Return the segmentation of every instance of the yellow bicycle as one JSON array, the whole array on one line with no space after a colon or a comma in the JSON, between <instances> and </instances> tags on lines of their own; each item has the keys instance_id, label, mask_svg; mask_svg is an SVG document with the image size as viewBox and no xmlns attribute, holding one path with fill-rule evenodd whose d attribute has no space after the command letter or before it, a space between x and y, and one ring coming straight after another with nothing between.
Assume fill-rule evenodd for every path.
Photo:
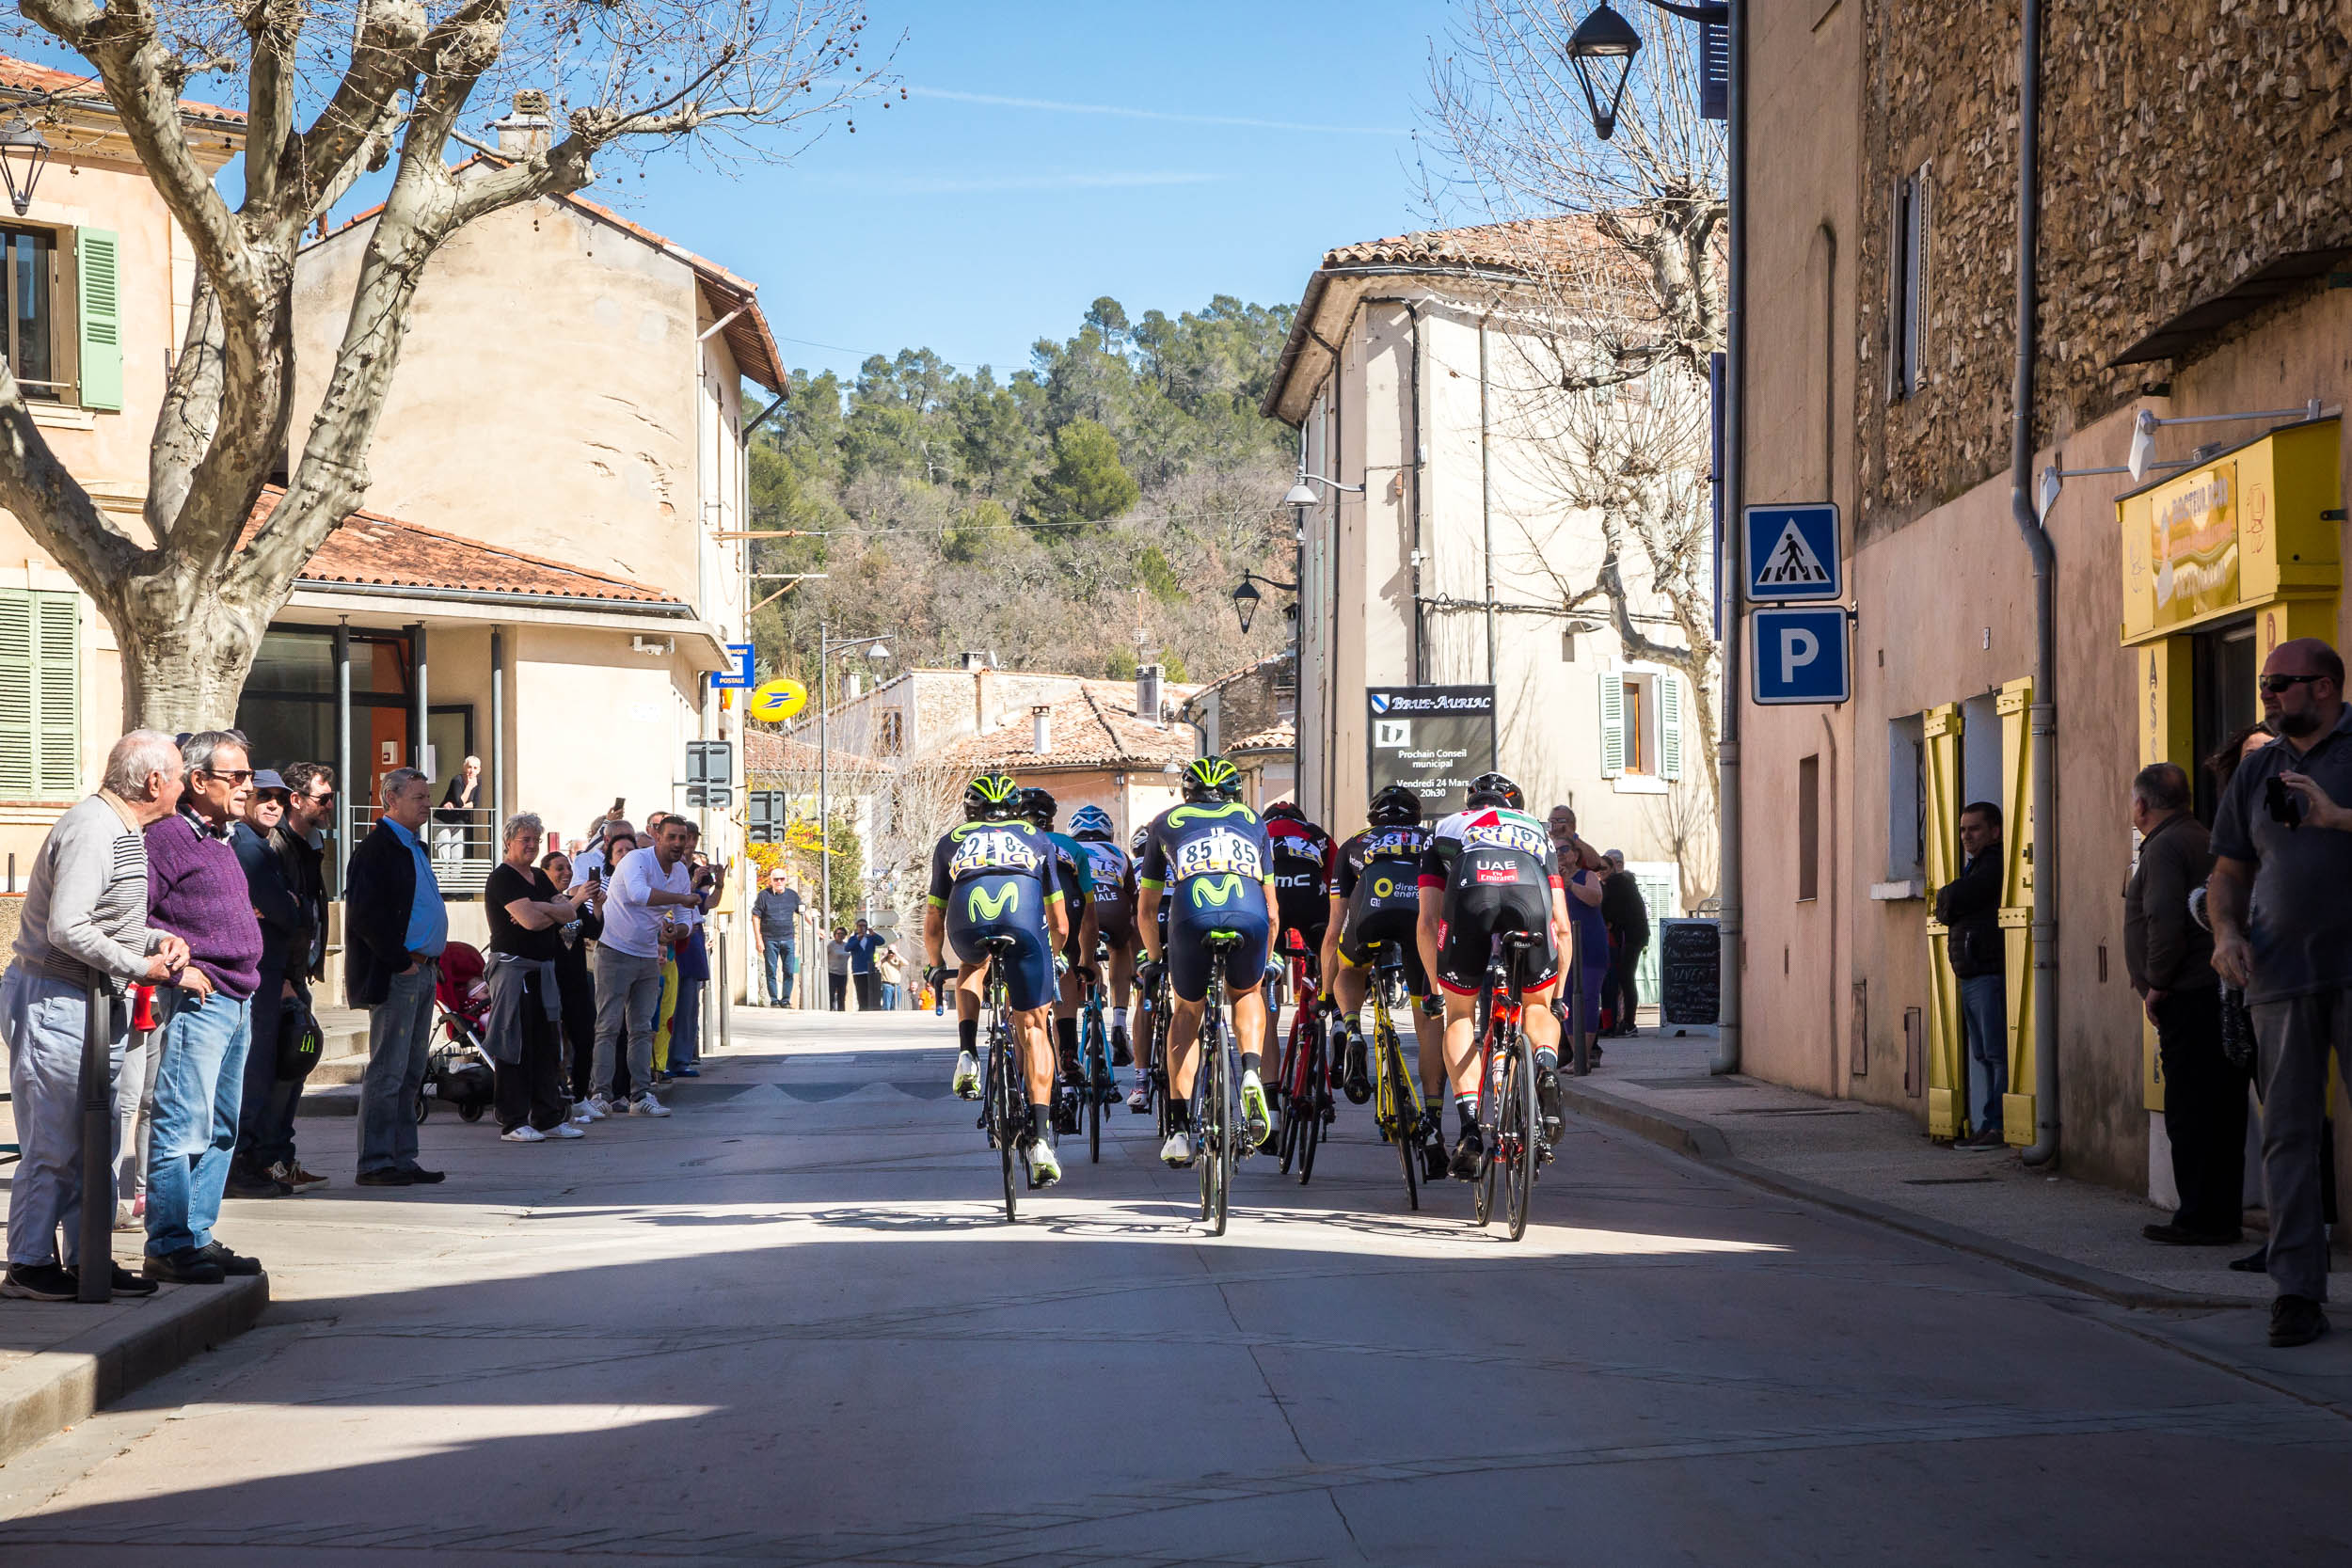
<instances>
[{"instance_id":1,"label":"yellow bicycle","mask_svg":"<svg viewBox=\"0 0 2352 1568\"><path fill-rule=\"evenodd\" d=\"M1428 1122L1427 1110L1415 1077L1406 1069L1393 1014L1413 1005L1406 981L1401 954L1394 943L1379 943L1374 950L1369 990L1374 1012L1373 1036L1369 1043L1375 1069L1375 1115L1381 1135L1398 1148L1410 1209L1418 1210L1421 1172L1417 1162Z\"/></svg>"}]
</instances>

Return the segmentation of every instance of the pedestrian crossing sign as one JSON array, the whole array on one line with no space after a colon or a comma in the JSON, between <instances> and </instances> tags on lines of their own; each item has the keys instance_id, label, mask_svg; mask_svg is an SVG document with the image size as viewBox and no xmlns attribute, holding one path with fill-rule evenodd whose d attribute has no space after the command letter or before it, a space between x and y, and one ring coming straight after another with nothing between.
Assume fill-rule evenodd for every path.
<instances>
[{"instance_id":1,"label":"pedestrian crossing sign","mask_svg":"<svg viewBox=\"0 0 2352 1568\"><path fill-rule=\"evenodd\" d=\"M1842 596L1842 558L1838 510L1835 503L1755 505L1746 508L1747 596L1754 602L1836 600Z\"/></svg>"}]
</instances>

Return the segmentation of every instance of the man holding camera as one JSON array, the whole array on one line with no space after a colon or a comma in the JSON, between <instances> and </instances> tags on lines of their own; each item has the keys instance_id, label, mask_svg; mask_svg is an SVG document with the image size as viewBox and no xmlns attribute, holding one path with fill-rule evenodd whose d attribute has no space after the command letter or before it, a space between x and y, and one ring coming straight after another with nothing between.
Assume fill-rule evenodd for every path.
<instances>
[{"instance_id":1,"label":"man holding camera","mask_svg":"<svg viewBox=\"0 0 2352 1568\"><path fill-rule=\"evenodd\" d=\"M2277 1288L2268 1336L2274 1347L2305 1345L2326 1332L2327 1245L2321 1201L2321 1132L2331 1051L2352 1070L2352 813L2336 803L2352 798L2352 713L2343 701L2344 661L2325 641L2305 637L2280 643L2265 660L2260 685L2266 722L2280 740L2244 758L2220 802L2211 839L2216 859L2207 907L2215 936L2213 966L2229 983L2243 987L2253 1017L2264 1093L2263 1164L2269 1220L2268 1272Z\"/></svg>"}]
</instances>

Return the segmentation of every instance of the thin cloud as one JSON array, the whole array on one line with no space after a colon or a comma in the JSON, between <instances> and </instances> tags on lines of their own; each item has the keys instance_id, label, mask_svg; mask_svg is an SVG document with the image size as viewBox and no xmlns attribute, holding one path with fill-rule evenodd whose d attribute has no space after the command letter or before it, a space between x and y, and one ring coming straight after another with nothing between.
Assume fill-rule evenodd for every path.
<instances>
[{"instance_id":1,"label":"thin cloud","mask_svg":"<svg viewBox=\"0 0 2352 1568\"><path fill-rule=\"evenodd\" d=\"M903 90L910 96L984 105L1186 124L1317 134L1405 137L1412 133L1404 129L1293 122L1245 117L1205 115L996 95L923 87L908 87Z\"/></svg>"},{"instance_id":2,"label":"thin cloud","mask_svg":"<svg viewBox=\"0 0 2352 1568\"><path fill-rule=\"evenodd\" d=\"M923 195L1182 186L1214 182L1226 177L1217 174L1167 171L1136 171L1131 172L1013 174L960 176L837 177L834 182L882 188L906 194Z\"/></svg>"}]
</instances>

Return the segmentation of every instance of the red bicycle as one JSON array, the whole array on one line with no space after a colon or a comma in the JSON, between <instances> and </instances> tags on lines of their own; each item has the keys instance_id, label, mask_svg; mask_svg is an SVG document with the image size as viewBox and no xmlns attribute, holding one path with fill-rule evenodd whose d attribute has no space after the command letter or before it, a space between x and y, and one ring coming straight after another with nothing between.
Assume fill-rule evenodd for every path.
<instances>
[{"instance_id":1,"label":"red bicycle","mask_svg":"<svg viewBox=\"0 0 2352 1568\"><path fill-rule=\"evenodd\" d=\"M1279 1070L1273 1085L1279 1126L1277 1148L1279 1170L1287 1175L1295 1162L1302 1185L1311 1179L1315 1152L1335 1114L1331 1089L1330 1018L1316 1001L1320 990L1315 954L1307 950L1296 932L1286 932L1289 989L1294 1002L1294 1022L1285 1041Z\"/></svg>"}]
</instances>

